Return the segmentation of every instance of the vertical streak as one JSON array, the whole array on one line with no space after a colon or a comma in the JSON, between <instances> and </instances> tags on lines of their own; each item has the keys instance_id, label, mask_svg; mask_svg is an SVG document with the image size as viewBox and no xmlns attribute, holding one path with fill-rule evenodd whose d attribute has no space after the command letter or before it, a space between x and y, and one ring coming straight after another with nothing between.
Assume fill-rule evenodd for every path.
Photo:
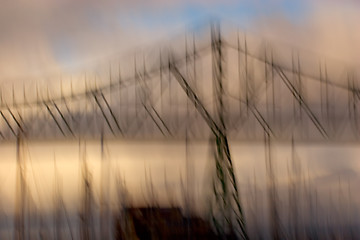
<instances>
[{"instance_id":1,"label":"vertical streak","mask_svg":"<svg viewBox=\"0 0 360 240\"><path fill-rule=\"evenodd\" d=\"M241 99L241 67L241 50L240 46L239 31L237 33L237 46L238 68L238 88L239 99ZM241 104L242 106L242 102L240 101L239 101L239 115L241 118L242 109Z\"/></svg>"},{"instance_id":2,"label":"vertical streak","mask_svg":"<svg viewBox=\"0 0 360 240\"><path fill-rule=\"evenodd\" d=\"M169 101L168 108L171 108L169 109L168 110L168 111L170 115L170 122L171 122L175 121L173 119L173 115L172 98L171 90L172 90L171 78L170 63L171 61L169 53L168 54L168 61L169 63L168 68L169 66L168 71L168 81L169 97Z\"/></svg>"},{"instance_id":3,"label":"vertical streak","mask_svg":"<svg viewBox=\"0 0 360 240\"><path fill-rule=\"evenodd\" d=\"M246 92L246 100L247 110L247 114L248 116L249 106L249 95L248 90L249 92L248 79L248 52L246 36L245 34L245 43L244 41L245 47L245 76Z\"/></svg>"},{"instance_id":4,"label":"vertical streak","mask_svg":"<svg viewBox=\"0 0 360 240\"><path fill-rule=\"evenodd\" d=\"M189 58L188 49L187 36L185 33L185 62L186 74L189 79ZM186 98L186 119L189 119L189 100L190 102L189 98ZM189 126L188 125L188 121L186 124L186 138L187 136L187 131Z\"/></svg>"},{"instance_id":5,"label":"vertical streak","mask_svg":"<svg viewBox=\"0 0 360 240\"><path fill-rule=\"evenodd\" d=\"M300 75L301 71L300 60L299 51L298 54L298 62L297 60L298 66L298 75L299 91L300 95L303 96L303 89L302 84L301 73ZM299 108L300 120L302 123L302 102L300 101L299 104Z\"/></svg>"},{"instance_id":6,"label":"vertical streak","mask_svg":"<svg viewBox=\"0 0 360 240\"><path fill-rule=\"evenodd\" d=\"M268 71L267 66L268 68L267 63L267 44L265 41L265 45L264 58L265 59L264 66L265 82L266 88L265 86L265 91L266 97L265 95L266 101L266 114L268 120L269 118L269 111L268 104L269 100L268 99L269 95L268 90Z\"/></svg>"},{"instance_id":7,"label":"vertical streak","mask_svg":"<svg viewBox=\"0 0 360 240\"><path fill-rule=\"evenodd\" d=\"M160 101L160 109L161 107L160 111L163 116L164 116L164 112L163 99L162 94L163 96L163 75L162 58L162 52L160 48L159 58L160 58L159 72L160 76L159 75L160 79L160 96L161 94Z\"/></svg>"},{"instance_id":8,"label":"vertical streak","mask_svg":"<svg viewBox=\"0 0 360 240\"><path fill-rule=\"evenodd\" d=\"M271 73L272 89L272 116L274 124L276 122L275 115L275 80L274 63L273 54L273 50L271 50Z\"/></svg>"},{"instance_id":9,"label":"vertical streak","mask_svg":"<svg viewBox=\"0 0 360 240\"><path fill-rule=\"evenodd\" d=\"M264 133L265 149L265 156L267 175L267 186L269 202L270 219L269 219L271 230L270 228L271 232L272 239L277 240L281 239L280 234L280 221L278 213L277 198L276 185L273 165L272 161L270 136L266 133Z\"/></svg>"},{"instance_id":10,"label":"vertical streak","mask_svg":"<svg viewBox=\"0 0 360 240\"><path fill-rule=\"evenodd\" d=\"M122 105L122 100L121 95L122 97L121 90L122 86L121 77L121 70L120 65L119 63L118 70L118 85L119 97L118 101L119 100L118 104L119 110L118 108L119 114L118 113L119 122L121 122L121 118L123 118L121 109L122 111L121 103Z\"/></svg>"},{"instance_id":11,"label":"vertical streak","mask_svg":"<svg viewBox=\"0 0 360 240\"><path fill-rule=\"evenodd\" d=\"M194 89L198 90L199 96L201 96L201 90L200 92L201 86L201 85L202 84L198 83L196 67L197 60L196 62L197 57L196 46L195 38L195 34L193 31L193 73L194 85ZM194 116L195 120L194 120L196 123L197 117L196 110L194 107Z\"/></svg>"},{"instance_id":12,"label":"vertical streak","mask_svg":"<svg viewBox=\"0 0 360 240\"><path fill-rule=\"evenodd\" d=\"M319 62L319 66L320 82L320 100L321 112L322 116L324 115L323 108L323 84L322 69L321 62Z\"/></svg>"},{"instance_id":13,"label":"vertical streak","mask_svg":"<svg viewBox=\"0 0 360 240\"><path fill-rule=\"evenodd\" d=\"M104 147L104 134L102 131L101 138L101 180L100 209L101 218L100 221L100 227L101 239L109 239L110 235L109 234L110 221L109 223L109 190L110 186L109 177L110 172L109 171L109 164L108 160L105 156Z\"/></svg>"},{"instance_id":14,"label":"vertical streak","mask_svg":"<svg viewBox=\"0 0 360 240\"><path fill-rule=\"evenodd\" d=\"M296 87L297 87L295 76L295 72L296 72L295 68L294 57L294 50L292 50L292 56L291 54L292 62L292 76L295 88ZM295 119L296 120L297 120L296 111L296 102L297 102L295 98L291 98L293 99L293 116Z\"/></svg>"},{"instance_id":15,"label":"vertical streak","mask_svg":"<svg viewBox=\"0 0 360 240\"><path fill-rule=\"evenodd\" d=\"M21 240L25 239L25 202L26 194L24 170L24 164L21 146L22 148L22 141L20 133L17 135L16 146L17 171L16 174L16 196L15 219L14 235L14 239L17 240Z\"/></svg>"},{"instance_id":16,"label":"vertical streak","mask_svg":"<svg viewBox=\"0 0 360 240\"><path fill-rule=\"evenodd\" d=\"M135 109L135 116L137 120L138 117L138 89L137 91L138 87L138 78L137 67L136 56L135 54L134 61L134 66L135 82L134 91L135 95L134 99Z\"/></svg>"},{"instance_id":17,"label":"vertical streak","mask_svg":"<svg viewBox=\"0 0 360 240\"><path fill-rule=\"evenodd\" d=\"M224 75L223 60L224 58L222 48L221 30L219 25L216 26L212 25L211 33L212 51L212 60L213 76L214 92L216 99L216 121L219 127L220 133L214 137L216 137L217 152L215 156L217 168L216 168L218 179L221 185L222 204L224 220L227 222L225 229L229 230L229 233L236 236L235 232L239 230L239 234L243 239L248 239L245 221L240 201L240 198L236 180L226 133L226 129L224 117L224 108L223 97L224 93L223 82ZM233 220L236 220L237 227L234 227Z\"/></svg>"},{"instance_id":18,"label":"vertical streak","mask_svg":"<svg viewBox=\"0 0 360 240\"><path fill-rule=\"evenodd\" d=\"M325 87L326 103L326 111L327 121L330 126L330 113L329 98L328 79L327 66L325 62Z\"/></svg>"}]
</instances>

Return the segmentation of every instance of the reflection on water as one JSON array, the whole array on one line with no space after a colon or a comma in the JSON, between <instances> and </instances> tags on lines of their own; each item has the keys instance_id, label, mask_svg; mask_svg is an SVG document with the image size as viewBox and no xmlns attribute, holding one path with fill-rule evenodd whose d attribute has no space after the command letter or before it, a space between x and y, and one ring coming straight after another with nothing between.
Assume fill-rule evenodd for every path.
<instances>
[{"instance_id":1,"label":"reflection on water","mask_svg":"<svg viewBox=\"0 0 360 240\"><path fill-rule=\"evenodd\" d=\"M21 142L18 158L15 143L6 143L0 146L1 158L0 167L1 190L0 215L1 239L12 239L13 234L17 233L27 239L125 239L147 238L183 239L190 235L203 239L216 238L217 230L209 215L211 211L209 201L213 197L212 182L214 171L214 163L212 153L208 142L191 141L187 143L178 141L155 142L137 141L122 141L108 140L102 146L100 141L44 142ZM359 172L360 166L356 158L360 150L357 145L311 145L299 143L294 145L273 143L271 147L271 158L274 176L269 186L269 171L265 159L265 147L260 144L231 142L231 150L249 237L253 239L266 239L271 238L274 226L270 221L278 221L279 237L287 239L327 239L331 237L342 239L356 239L359 235L359 221L358 208L360 201L357 185L360 181ZM19 173L23 173L23 183L19 183ZM237 236L229 231L226 237ZM16 163L19 156L22 162L18 166Z\"/></svg>"}]
</instances>

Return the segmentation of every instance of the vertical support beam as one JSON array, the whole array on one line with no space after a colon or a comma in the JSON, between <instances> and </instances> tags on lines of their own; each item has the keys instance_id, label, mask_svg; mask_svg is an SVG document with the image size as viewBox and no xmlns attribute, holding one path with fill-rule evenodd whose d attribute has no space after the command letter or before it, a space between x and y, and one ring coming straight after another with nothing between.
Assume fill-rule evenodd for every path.
<instances>
[{"instance_id":1,"label":"vertical support beam","mask_svg":"<svg viewBox=\"0 0 360 240\"><path fill-rule=\"evenodd\" d=\"M79 140L79 148L81 161L82 179L82 203L80 217L80 238L83 240L87 240L91 239L91 236L95 236L94 231L92 219L92 181L90 172L88 168L86 156L86 141L82 147Z\"/></svg>"},{"instance_id":2,"label":"vertical support beam","mask_svg":"<svg viewBox=\"0 0 360 240\"><path fill-rule=\"evenodd\" d=\"M268 63L267 56L267 42L265 42L264 57L265 61L264 65L264 69L265 85L266 85L265 89L265 93L266 109L266 115L267 119L270 119L269 112L269 98L268 87L269 83L268 70L268 66L267 61Z\"/></svg>"},{"instance_id":3,"label":"vertical support beam","mask_svg":"<svg viewBox=\"0 0 360 240\"><path fill-rule=\"evenodd\" d=\"M119 92L118 97L118 113L119 123L121 119L119 118L122 117L124 119L122 115L122 96L121 92L123 85L122 87L122 83L121 70L120 65L119 63L118 70L118 94Z\"/></svg>"},{"instance_id":4,"label":"vertical support beam","mask_svg":"<svg viewBox=\"0 0 360 240\"><path fill-rule=\"evenodd\" d=\"M248 239L247 231L245 225L245 221L240 201L239 193L236 180L227 138L224 114L224 88L223 84L224 76L223 60L224 60L220 26L213 24L211 28L211 38L213 78L213 85L216 105L215 108L215 118L214 120L219 129L220 133L216 135L216 142L215 142L217 151L215 152L216 168L216 176L217 178L214 183L215 194L221 194L222 203L218 202L217 203L220 207L220 211L223 211L223 216L226 221L225 226L222 226L223 230L222 233L234 235L236 231L241 239ZM236 224L232 223L235 219ZM219 197L215 200L219 201ZM234 202L236 206L232 206Z\"/></svg>"},{"instance_id":5,"label":"vertical support beam","mask_svg":"<svg viewBox=\"0 0 360 240\"><path fill-rule=\"evenodd\" d=\"M173 120L173 114L172 97L172 87L171 70L171 65L170 67L171 57L169 51L167 56L169 64L168 75L168 80L167 78L168 84L168 99L167 108L169 112L169 120L172 124ZM176 129L173 124L169 126L173 127L172 128L172 129Z\"/></svg>"},{"instance_id":6,"label":"vertical support beam","mask_svg":"<svg viewBox=\"0 0 360 240\"><path fill-rule=\"evenodd\" d=\"M294 53L294 49L292 49L291 58L291 62L292 72L291 70L292 79L294 86L298 89L297 79L295 66ZM296 105L297 107L297 102L295 98L293 98L293 116L296 122L299 119L297 115L297 111Z\"/></svg>"},{"instance_id":7,"label":"vertical support beam","mask_svg":"<svg viewBox=\"0 0 360 240\"><path fill-rule=\"evenodd\" d=\"M275 80L274 63L273 51L271 48L271 76L272 92L272 120L275 124L276 121L276 117L275 98Z\"/></svg>"},{"instance_id":8,"label":"vertical support beam","mask_svg":"<svg viewBox=\"0 0 360 240\"><path fill-rule=\"evenodd\" d=\"M223 79L224 75L223 64L223 56L222 41L220 33L220 28L213 23L211 31L211 37L212 59L212 67L213 87L216 105L215 103L215 121L218 125L222 133L225 133L226 129L225 130L224 111L224 107L223 98L224 94Z\"/></svg>"},{"instance_id":9,"label":"vertical support beam","mask_svg":"<svg viewBox=\"0 0 360 240\"><path fill-rule=\"evenodd\" d=\"M277 195L276 182L273 163L272 160L270 135L265 132L264 134L265 148L265 158L267 177L267 184L269 211L270 234L273 240L277 240L281 239L281 234L280 221L277 202L278 198Z\"/></svg>"},{"instance_id":10,"label":"vertical support beam","mask_svg":"<svg viewBox=\"0 0 360 240\"><path fill-rule=\"evenodd\" d=\"M319 71L320 87L320 102L321 112L321 116L324 117L324 111L323 104L324 106L323 93L323 80L322 65L320 61L319 63Z\"/></svg>"},{"instance_id":11,"label":"vertical support beam","mask_svg":"<svg viewBox=\"0 0 360 240\"><path fill-rule=\"evenodd\" d=\"M304 92L303 94L302 80L301 75L301 71L300 58L299 51L297 54L297 63L298 67L297 71L298 75L298 82L299 86L298 87L300 95L302 95L303 97ZM300 122L302 122L302 102L299 102L299 110L300 118Z\"/></svg>"},{"instance_id":12,"label":"vertical support beam","mask_svg":"<svg viewBox=\"0 0 360 240\"><path fill-rule=\"evenodd\" d=\"M247 114L248 116L249 112L249 89L248 76L249 78L248 69L248 51L246 35L245 35L244 39L245 55L245 85L246 89L245 90L246 98Z\"/></svg>"},{"instance_id":13,"label":"vertical support beam","mask_svg":"<svg viewBox=\"0 0 360 240\"><path fill-rule=\"evenodd\" d=\"M62 227L62 207L63 203L62 194L62 189L61 180L59 180L59 175L57 167L55 155L54 156L54 226L55 224L54 238L55 240L59 240L63 239L62 232L63 232Z\"/></svg>"},{"instance_id":14,"label":"vertical support beam","mask_svg":"<svg viewBox=\"0 0 360 240\"><path fill-rule=\"evenodd\" d=\"M202 84L200 83L198 78L197 77L197 70L196 65L197 67L197 61L196 61L198 56L197 53L196 46L195 33L193 32L192 38L193 52L192 50L193 57L192 55L193 67L192 73L193 75L193 83L194 89L198 91L199 96L202 96L201 89ZM194 120L188 119L188 125L191 125L191 122L194 121L196 122L198 118L198 116L196 113L196 109L194 109L190 114L194 116ZM199 129L195 129L199 132L197 134L199 134L201 133L203 129L197 128ZM192 132L194 134L196 134L194 131L195 130L193 127Z\"/></svg>"},{"instance_id":15,"label":"vertical support beam","mask_svg":"<svg viewBox=\"0 0 360 240\"><path fill-rule=\"evenodd\" d=\"M299 160L295 154L295 147L294 140L292 137L291 154L292 152L291 163L291 167L292 169L291 174L292 176L290 184L291 184L290 189L289 204L290 202L290 213L292 225L291 227L293 232L292 238L298 240L298 239L302 239L300 236L300 224L303 223L299 220L301 215L299 210L300 196L300 190L299 186L301 183L301 172Z\"/></svg>"},{"instance_id":16,"label":"vertical support beam","mask_svg":"<svg viewBox=\"0 0 360 240\"><path fill-rule=\"evenodd\" d=\"M160 48L159 57L159 62L160 60L159 69L160 91L160 95L162 96L163 94L163 69L162 65L163 67L162 56L162 52ZM163 102L163 97L161 97L160 98L160 112L163 116L164 110Z\"/></svg>"},{"instance_id":17,"label":"vertical support beam","mask_svg":"<svg viewBox=\"0 0 360 240\"><path fill-rule=\"evenodd\" d=\"M135 115L135 119L138 119L138 76L137 67L136 56L135 54L134 61L134 79L135 83L134 88L134 99Z\"/></svg>"},{"instance_id":18,"label":"vertical support beam","mask_svg":"<svg viewBox=\"0 0 360 240\"><path fill-rule=\"evenodd\" d=\"M22 137L20 133L17 135L16 146L16 158L17 162L16 175L16 199L15 206L14 239L17 240L21 240L25 239L25 200L26 196L25 177L25 169L24 162L22 154Z\"/></svg>"},{"instance_id":19,"label":"vertical support beam","mask_svg":"<svg viewBox=\"0 0 360 240\"><path fill-rule=\"evenodd\" d=\"M332 119L330 115L330 111L329 89L329 81L328 79L327 66L325 61L325 67L324 65L325 71L325 90L326 106L326 116L327 120L328 128L331 128L331 121Z\"/></svg>"},{"instance_id":20,"label":"vertical support beam","mask_svg":"<svg viewBox=\"0 0 360 240\"><path fill-rule=\"evenodd\" d=\"M109 161L107 157L106 159L104 148L104 135L102 132L101 139L101 183L100 204L100 235L101 233L100 239L110 239L110 229L109 202L109 196L110 181L109 173L110 175L109 168Z\"/></svg>"},{"instance_id":21,"label":"vertical support beam","mask_svg":"<svg viewBox=\"0 0 360 240\"><path fill-rule=\"evenodd\" d=\"M185 145L186 175L186 184L185 201L186 207L185 205L186 212L187 232L187 239L191 239L191 219L190 217L193 213L194 209L196 209L194 205L195 204L193 191L194 187L195 186L190 186L195 183L193 177L193 167L189 158L189 151L188 146L189 148L188 137L188 128L186 128Z\"/></svg>"},{"instance_id":22,"label":"vertical support beam","mask_svg":"<svg viewBox=\"0 0 360 240\"><path fill-rule=\"evenodd\" d=\"M190 76L189 71L189 60L188 47L187 38L187 34L185 34L185 62L186 74L188 77ZM189 119L190 116L189 111L189 101L190 101L187 97L186 102L186 119ZM187 140L187 135L188 129L191 125L189 123L189 126L187 121L186 124L186 138ZM190 130L191 132L191 129Z\"/></svg>"},{"instance_id":23,"label":"vertical support beam","mask_svg":"<svg viewBox=\"0 0 360 240\"><path fill-rule=\"evenodd\" d=\"M88 111L88 105L89 99L86 98L84 105L84 108L79 107L79 110L82 114L83 116L81 117L85 119L84 120L85 124L82 124L80 119L78 127L79 129L79 137L85 137L86 133L86 128L91 127L90 125L89 127L89 121L87 115ZM85 92L88 92L87 77L86 73L85 71L85 75L84 82ZM96 115L97 115L95 110L94 113ZM85 130L84 128L83 126L85 126ZM83 134L84 136L81 135ZM82 131L83 130L85 131Z\"/></svg>"},{"instance_id":24,"label":"vertical support beam","mask_svg":"<svg viewBox=\"0 0 360 240\"><path fill-rule=\"evenodd\" d=\"M201 97L201 93L202 95L200 88L198 88L201 84L198 83L197 75L197 71L196 67L197 61L196 61L198 56L197 52L196 47L195 33L193 32L192 38L193 52L192 50L193 70L193 77L194 87L198 92Z\"/></svg>"},{"instance_id":25,"label":"vertical support beam","mask_svg":"<svg viewBox=\"0 0 360 240\"><path fill-rule=\"evenodd\" d=\"M241 50L240 46L239 31L237 33L237 50L238 70L238 90L239 98L240 100L242 95L241 88ZM241 118L242 112L242 102L240 101L238 101L239 105L239 115Z\"/></svg>"}]
</instances>

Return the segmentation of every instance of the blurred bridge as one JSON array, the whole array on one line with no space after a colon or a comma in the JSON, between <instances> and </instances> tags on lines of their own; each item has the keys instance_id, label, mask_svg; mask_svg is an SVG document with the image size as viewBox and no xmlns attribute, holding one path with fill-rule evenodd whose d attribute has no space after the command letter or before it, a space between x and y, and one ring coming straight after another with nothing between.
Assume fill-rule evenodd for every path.
<instances>
[{"instance_id":1,"label":"blurred bridge","mask_svg":"<svg viewBox=\"0 0 360 240\"><path fill-rule=\"evenodd\" d=\"M13 92L2 89L0 112L0 137L4 140L13 140L19 132L23 132L27 139L50 139L99 138L103 134L106 138L139 139L160 139L165 138L182 139L186 136L197 139L208 139L212 129L211 124L219 125L217 113L220 109L227 135L230 139L263 141L265 133L279 140L288 140L294 138L300 141L355 141L359 139L359 103L360 93L354 72L337 63L321 61L317 56L285 46L275 46L258 37L235 32L225 31L214 40L211 36L209 28L205 28L183 38L178 38L165 47L159 47L159 50L125 59L125 64L109 63L104 75L97 70L85 76L74 78L70 81L48 81L47 85L31 84L22 87L14 87ZM221 57L214 54L217 45L221 50ZM220 99L215 92L220 85Z\"/></svg>"},{"instance_id":2,"label":"blurred bridge","mask_svg":"<svg viewBox=\"0 0 360 240\"><path fill-rule=\"evenodd\" d=\"M215 172L213 182L214 199L211 199L211 212L214 225L218 234L225 236L235 230L239 238L248 239L246 227L229 147L229 140L265 141L266 162L269 197L270 220L273 239L281 239L274 173L271 160L270 145L271 138L280 141L356 141L360 138L359 109L360 92L355 72L334 61L321 61L314 54L280 45L272 44L258 37L220 29L219 25L212 24L210 28L198 29L195 33L174 39L168 45L146 51L141 55L126 57L123 62L110 62L107 67L92 69L93 73L67 80L49 81L44 85L29 83L22 88L22 95L16 86L10 92L2 88L0 110L0 136L5 141L17 139L17 151L19 185L24 186L22 162L20 153L21 139L39 140L72 139L168 139L214 139ZM17 215L16 232L23 235L21 215ZM24 199L20 192L16 199Z\"/></svg>"}]
</instances>

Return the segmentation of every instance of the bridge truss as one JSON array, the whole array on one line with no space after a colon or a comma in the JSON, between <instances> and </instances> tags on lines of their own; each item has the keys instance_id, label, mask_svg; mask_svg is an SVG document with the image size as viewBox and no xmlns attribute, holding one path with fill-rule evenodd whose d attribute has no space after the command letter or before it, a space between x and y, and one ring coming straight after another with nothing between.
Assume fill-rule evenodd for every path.
<instances>
[{"instance_id":1,"label":"bridge truss","mask_svg":"<svg viewBox=\"0 0 360 240\"><path fill-rule=\"evenodd\" d=\"M62 81L59 83L49 82L45 89L38 85L32 89L24 86L22 97L15 88L11 94L2 94L0 109L0 137L5 141L17 139L22 136L28 139L87 139L91 138L150 139L184 139L188 137L194 139L214 139L215 176L213 182L214 198L211 206L215 226L220 234L238 229L237 235L244 239L248 238L229 147L229 140L265 141L267 149L267 165L272 223L278 223L277 207L274 201L276 193L274 178L271 164L270 143L271 139L282 141L357 141L360 135L359 108L360 92L355 74L314 58L296 50L277 48L265 41L244 34L222 33L219 26L213 24L205 37L196 38L195 34L186 36L182 45L176 44L142 56L140 61L138 56L126 60L126 64L117 68L111 63L107 74L86 75L83 79L77 78L69 82ZM279 226L272 226L274 239L280 239L281 235ZM82 88L73 87L80 84L84 83ZM226 220L221 223L217 219Z\"/></svg>"},{"instance_id":2,"label":"bridge truss","mask_svg":"<svg viewBox=\"0 0 360 240\"><path fill-rule=\"evenodd\" d=\"M0 137L4 140L14 140L19 131L24 133L28 139L46 139L97 138L101 135L109 138L160 139L165 138L184 139L187 131L193 139L207 139L213 130L209 125L209 119L215 119L219 99L216 95L216 83L212 81L216 64L212 60L211 39L204 37L197 38L193 35L186 35L184 44L173 46L163 47L158 52L127 59L125 65L109 64L108 72L104 74L95 71L93 75L88 74L70 81L50 81L45 85L28 84L12 90L2 88L0 111ZM337 63L321 61L316 56L286 47L278 48L263 40L250 35L226 33L222 35L221 43L222 79L223 84L221 110L229 139L262 141L265 133L278 140L321 141L325 140L348 141L355 141L359 139L359 105L360 93L356 76L354 72Z\"/></svg>"}]
</instances>

